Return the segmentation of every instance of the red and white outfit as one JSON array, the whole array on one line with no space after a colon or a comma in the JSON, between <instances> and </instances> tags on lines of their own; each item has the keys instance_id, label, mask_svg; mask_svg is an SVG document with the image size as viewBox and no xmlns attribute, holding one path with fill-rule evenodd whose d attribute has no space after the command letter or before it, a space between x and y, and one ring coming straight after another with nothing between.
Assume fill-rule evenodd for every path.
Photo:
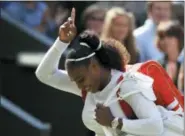
<instances>
[{"instance_id":1,"label":"red and white outfit","mask_svg":"<svg viewBox=\"0 0 185 136\"><path fill-rule=\"evenodd\" d=\"M111 69L111 76L112 74L111 80L107 86L102 90L96 93L87 93L83 110L82 115L82 119L86 127L91 130L95 132L97 136L105 136L105 132L103 131L102 126L95 121L95 112L94 112L97 103L104 103L118 84L117 81L122 75L124 78L119 88L120 90L120 96L124 96L133 92L133 94L129 96L124 99L132 108L138 119L134 120L128 119L117 101L113 103L108 104L112 113L115 117L119 117L123 119L123 126L121 130L115 130L111 128L107 128L110 133L114 136L183 136L182 132L184 127L183 124L183 117L179 116L174 112L168 111L164 108L160 106L156 106L154 102L156 99L152 89L153 79L140 73L136 72L126 72L124 73L120 71ZM75 83L71 82L68 76L66 71L58 69L59 60L62 54L67 48L68 44L62 42L57 39L53 45L46 54L37 69L36 75L40 81L48 85L63 91L69 92L82 97L82 93L80 89L78 89ZM117 99L117 95L113 95L110 101ZM134 94L134 91L138 91L139 92ZM170 125L170 121L172 122Z\"/></svg>"}]
</instances>

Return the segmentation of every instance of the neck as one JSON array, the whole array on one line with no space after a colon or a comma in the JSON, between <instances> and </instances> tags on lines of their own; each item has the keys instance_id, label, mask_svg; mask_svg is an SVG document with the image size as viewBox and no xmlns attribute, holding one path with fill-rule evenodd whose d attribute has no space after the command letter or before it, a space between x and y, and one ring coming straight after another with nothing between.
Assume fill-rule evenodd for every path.
<instances>
[{"instance_id":1,"label":"neck","mask_svg":"<svg viewBox=\"0 0 185 136\"><path fill-rule=\"evenodd\" d=\"M101 72L102 70L101 74L104 76L101 77L101 81L100 85L99 90L102 90L107 86L111 79L111 70L104 68L102 68Z\"/></svg>"},{"instance_id":2,"label":"neck","mask_svg":"<svg viewBox=\"0 0 185 136\"><path fill-rule=\"evenodd\" d=\"M178 58L178 55L174 55L175 53L172 55L168 55L168 61L171 62L176 62Z\"/></svg>"}]
</instances>

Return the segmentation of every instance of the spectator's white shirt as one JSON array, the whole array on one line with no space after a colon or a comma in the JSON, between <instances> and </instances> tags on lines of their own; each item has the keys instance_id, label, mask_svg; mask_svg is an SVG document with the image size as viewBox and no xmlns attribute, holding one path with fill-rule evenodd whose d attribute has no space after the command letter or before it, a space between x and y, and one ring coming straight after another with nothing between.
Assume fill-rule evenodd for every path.
<instances>
[{"instance_id":1,"label":"spectator's white shirt","mask_svg":"<svg viewBox=\"0 0 185 136\"><path fill-rule=\"evenodd\" d=\"M183 63L184 61L184 48L183 48L178 58L178 62Z\"/></svg>"},{"instance_id":2,"label":"spectator's white shirt","mask_svg":"<svg viewBox=\"0 0 185 136\"><path fill-rule=\"evenodd\" d=\"M168 130L163 126L164 120L168 117L166 113L168 113L164 108L158 107L154 104L155 96L152 88L153 80L147 76L145 76L142 74L130 72L131 73L125 73L115 70L111 70L111 76L112 74L111 80L107 86L101 91L93 94L92 93L88 93L86 98L85 103L83 110L82 117L84 123L86 127L93 131L99 136L105 136L104 132L102 128L94 119L95 115L94 111L97 103L101 103L105 101L108 97L117 84L118 78L122 75L124 76L124 80L120 87L120 95L124 95L131 92L140 90L140 93L134 94L126 98L125 100L132 108L136 115L140 119L134 120L127 119L118 102L113 103L109 106L112 113L115 117L119 117L123 119L123 128L119 131L111 128L107 129L112 133L112 136L182 136L182 134L178 134ZM46 54L37 69L36 74L37 78L42 82L53 87L66 92L72 93L81 97L82 95L81 90L78 89L75 83L71 82L68 76L66 71L62 70L58 70L58 64L61 56L64 52L68 45L61 42L57 39L54 44ZM177 124L181 127L183 127L182 123L176 122L172 122ZM113 95L113 99L118 97L114 96ZM182 118L180 122L183 122Z\"/></svg>"},{"instance_id":3,"label":"spectator's white shirt","mask_svg":"<svg viewBox=\"0 0 185 136\"><path fill-rule=\"evenodd\" d=\"M156 35L156 31L157 27L151 19L147 19L149 20L146 20L144 25L138 28L134 31L134 35L136 39L136 45L140 52L140 61L143 62L149 60L158 60L163 57L163 53L158 50L156 44L155 45Z\"/></svg>"}]
</instances>

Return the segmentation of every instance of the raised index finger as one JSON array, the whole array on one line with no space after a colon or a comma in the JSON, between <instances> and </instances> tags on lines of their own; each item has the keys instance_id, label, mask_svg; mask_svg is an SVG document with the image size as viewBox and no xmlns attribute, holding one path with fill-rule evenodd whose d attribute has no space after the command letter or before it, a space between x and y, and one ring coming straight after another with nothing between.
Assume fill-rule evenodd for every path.
<instances>
[{"instance_id":1,"label":"raised index finger","mask_svg":"<svg viewBox=\"0 0 185 136\"><path fill-rule=\"evenodd\" d=\"M76 13L75 12L75 8L72 8L71 14L72 24L75 24L75 17Z\"/></svg>"}]
</instances>

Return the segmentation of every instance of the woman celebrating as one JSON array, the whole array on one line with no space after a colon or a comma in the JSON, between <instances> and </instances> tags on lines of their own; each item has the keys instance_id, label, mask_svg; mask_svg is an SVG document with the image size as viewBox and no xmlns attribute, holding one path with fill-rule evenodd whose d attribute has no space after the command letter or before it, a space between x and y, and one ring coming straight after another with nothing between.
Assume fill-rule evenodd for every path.
<instances>
[{"instance_id":1,"label":"woman celebrating","mask_svg":"<svg viewBox=\"0 0 185 136\"><path fill-rule=\"evenodd\" d=\"M59 32L59 37L47 53L36 70L36 77L42 82L56 88L79 96L84 98L85 102L82 114L83 121L86 127L95 132L97 136L155 136L182 136L183 134L179 133L179 127L174 127L173 125L174 130L170 130L163 125L164 119L168 120L169 117L172 121L179 118L182 120L180 116L175 114L172 112L168 112L162 107L157 107L154 102L155 100L155 96L152 89L153 80L150 78L139 73L124 72L124 66L128 63L129 57L128 53L121 43L113 40L109 40L106 42L100 41L96 35L87 31L78 36L78 42L80 46L76 51L71 51L67 56L65 64L67 71L57 69L60 57L76 34L75 19L75 9L73 9L70 17L67 22L62 25ZM120 91L117 95L125 97L125 110L122 110L117 100L118 97L113 93L118 90ZM174 124L178 124L178 126L183 127L182 123L177 122L173 122ZM135 112L135 116L129 116L130 112ZM109 133L105 132L105 126ZM174 116L174 118L170 118L170 117Z\"/></svg>"}]
</instances>

